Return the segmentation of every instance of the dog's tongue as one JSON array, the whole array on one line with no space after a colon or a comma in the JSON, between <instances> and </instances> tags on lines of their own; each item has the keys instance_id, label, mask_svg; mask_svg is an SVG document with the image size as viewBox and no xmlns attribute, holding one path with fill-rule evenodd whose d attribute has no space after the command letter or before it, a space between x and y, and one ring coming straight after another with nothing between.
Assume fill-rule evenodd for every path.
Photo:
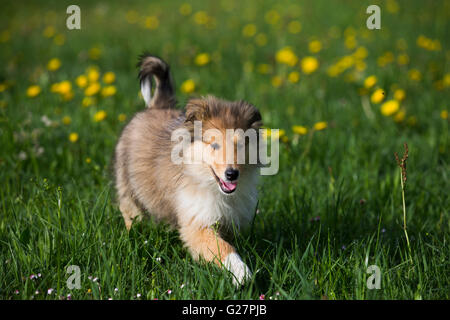
<instances>
[{"instance_id":1,"label":"dog's tongue","mask_svg":"<svg viewBox=\"0 0 450 320\"><path fill-rule=\"evenodd\" d=\"M220 180L225 189L227 189L228 191L232 191L237 188L237 183L227 182L223 181L221 178Z\"/></svg>"}]
</instances>

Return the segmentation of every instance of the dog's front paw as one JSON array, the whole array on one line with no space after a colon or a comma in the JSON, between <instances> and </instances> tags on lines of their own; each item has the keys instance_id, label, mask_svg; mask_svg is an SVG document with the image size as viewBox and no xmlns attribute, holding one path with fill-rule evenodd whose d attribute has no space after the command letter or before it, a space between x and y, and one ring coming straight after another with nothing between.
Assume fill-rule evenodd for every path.
<instances>
[{"instance_id":1,"label":"dog's front paw","mask_svg":"<svg viewBox=\"0 0 450 320\"><path fill-rule=\"evenodd\" d=\"M244 284L248 280L253 276L250 270L237 253L230 253L224 261L224 265L226 269L232 273L233 277L233 284L236 286L240 286Z\"/></svg>"}]
</instances>

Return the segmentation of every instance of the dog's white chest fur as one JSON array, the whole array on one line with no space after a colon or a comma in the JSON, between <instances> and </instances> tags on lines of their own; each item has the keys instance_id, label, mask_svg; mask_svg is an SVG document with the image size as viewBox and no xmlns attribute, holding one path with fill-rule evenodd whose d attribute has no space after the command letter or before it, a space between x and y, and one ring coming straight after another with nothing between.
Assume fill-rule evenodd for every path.
<instances>
[{"instance_id":1,"label":"dog's white chest fur","mask_svg":"<svg viewBox=\"0 0 450 320\"><path fill-rule=\"evenodd\" d=\"M200 185L196 185L192 187L184 187L179 189L177 199L177 206L178 212L183 214L182 220L187 219L204 227L212 226L217 222L227 224L239 228L248 225L251 221L255 212L257 201L257 174L255 169L255 172L251 172L245 179L240 179L237 190L232 195L227 195L222 193L214 180L214 185L208 184Z\"/></svg>"}]
</instances>

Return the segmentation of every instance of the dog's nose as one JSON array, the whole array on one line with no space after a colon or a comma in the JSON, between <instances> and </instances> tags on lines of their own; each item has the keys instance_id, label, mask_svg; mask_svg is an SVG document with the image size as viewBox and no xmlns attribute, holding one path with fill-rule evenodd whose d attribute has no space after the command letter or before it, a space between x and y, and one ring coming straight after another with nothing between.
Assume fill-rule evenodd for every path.
<instances>
[{"instance_id":1,"label":"dog's nose","mask_svg":"<svg viewBox=\"0 0 450 320\"><path fill-rule=\"evenodd\" d=\"M237 180L237 179L239 175L239 170L238 170L231 168L227 168L225 172L225 176L227 180L232 181Z\"/></svg>"}]
</instances>

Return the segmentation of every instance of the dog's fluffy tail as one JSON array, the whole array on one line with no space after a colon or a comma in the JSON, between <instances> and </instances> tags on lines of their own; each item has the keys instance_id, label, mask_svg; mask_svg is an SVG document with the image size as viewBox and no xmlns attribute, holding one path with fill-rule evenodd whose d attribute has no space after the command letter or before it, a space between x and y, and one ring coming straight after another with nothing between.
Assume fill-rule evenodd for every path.
<instances>
[{"instance_id":1,"label":"dog's fluffy tail","mask_svg":"<svg viewBox=\"0 0 450 320\"><path fill-rule=\"evenodd\" d=\"M138 65L140 69L139 73L139 77L141 89L141 92L146 104L150 108L161 109L170 108L175 105L175 99L171 76L168 64L158 57L145 53L140 58ZM156 85L153 96L152 95L152 77L154 77Z\"/></svg>"}]
</instances>

